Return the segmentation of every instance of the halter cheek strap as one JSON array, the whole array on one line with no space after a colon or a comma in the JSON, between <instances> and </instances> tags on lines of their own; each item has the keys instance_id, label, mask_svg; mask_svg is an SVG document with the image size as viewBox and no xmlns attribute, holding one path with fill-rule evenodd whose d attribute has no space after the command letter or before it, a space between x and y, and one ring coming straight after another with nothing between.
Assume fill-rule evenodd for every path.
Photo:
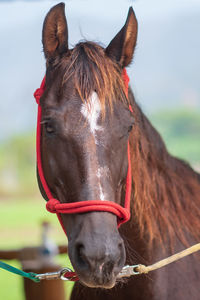
<instances>
[{"instance_id":1,"label":"halter cheek strap","mask_svg":"<svg viewBox=\"0 0 200 300\"><path fill-rule=\"evenodd\" d=\"M131 179L131 163L130 156L129 141L127 148L128 168L126 182L126 191L125 196L124 207L116 203L110 201L94 200L81 201L77 202L69 203L62 203L57 199L53 198L51 192L45 179L42 166L41 155L41 123L42 109L40 103L40 99L43 94L45 90L45 76L42 82L40 88L35 91L34 96L38 105L37 130L36 145L38 174L43 188L47 196L48 200L46 207L48 211L52 213L56 213L62 227L66 234L60 214L73 214L89 212L96 211L101 211L113 213L117 216L118 223L118 227L122 224L126 222L130 219L130 209L131 187L132 184ZM122 74L125 86L126 95L128 99L128 90L129 78L127 74L126 69L124 69ZM132 112L132 108L130 105L129 108Z\"/></svg>"}]
</instances>

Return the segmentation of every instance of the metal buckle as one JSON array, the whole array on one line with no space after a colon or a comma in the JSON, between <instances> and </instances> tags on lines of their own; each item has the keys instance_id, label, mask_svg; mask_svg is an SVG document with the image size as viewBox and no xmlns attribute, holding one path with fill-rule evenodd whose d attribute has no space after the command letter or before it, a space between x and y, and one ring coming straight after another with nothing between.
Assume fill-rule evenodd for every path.
<instances>
[{"instance_id":1,"label":"metal buckle","mask_svg":"<svg viewBox=\"0 0 200 300\"><path fill-rule=\"evenodd\" d=\"M141 274L137 271L136 270L138 266L139 268L139 265L131 265L133 266L126 265L128 266L124 266L121 271L117 276L117 278L129 277L133 275L136 275Z\"/></svg>"},{"instance_id":2,"label":"metal buckle","mask_svg":"<svg viewBox=\"0 0 200 300\"><path fill-rule=\"evenodd\" d=\"M60 278L61 280L70 281L76 277L78 276L68 277L70 278L68 278L64 276L66 274L64 273L70 272L74 272L69 268L63 268L60 272Z\"/></svg>"},{"instance_id":3,"label":"metal buckle","mask_svg":"<svg viewBox=\"0 0 200 300\"><path fill-rule=\"evenodd\" d=\"M58 271L54 272L50 272L39 274L38 273L35 277L39 279L40 280L52 280L59 279L60 277L60 272L62 271Z\"/></svg>"},{"instance_id":4,"label":"metal buckle","mask_svg":"<svg viewBox=\"0 0 200 300\"><path fill-rule=\"evenodd\" d=\"M50 272L39 274L38 274L34 277L40 280L53 280L60 279L68 281L75 277L76 276L68 278L64 277L64 274L68 272L74 272L69 268L62 268L64 269L54 272Z\"/></svg>"}]
</instances>

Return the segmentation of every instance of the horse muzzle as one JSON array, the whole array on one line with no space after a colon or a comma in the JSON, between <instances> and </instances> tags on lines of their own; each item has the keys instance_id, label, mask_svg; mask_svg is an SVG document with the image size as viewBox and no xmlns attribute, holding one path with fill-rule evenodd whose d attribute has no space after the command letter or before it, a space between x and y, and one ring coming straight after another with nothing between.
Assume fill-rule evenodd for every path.
<instances>
[{"instance_id":1,"label":"horse muzzle","mask_svg":"<svg viewBox=\"0 0 200 300\"><path fill-rule=\"evenodd\" d=\"M124 243L118 232L116 218L115 216L109 213L101 212L93 212L80 215L76 215L76 221L72 224L76 224L73 228L73 232L71 235L69 226L67 232L69 239L69 243L68 247L69 251L69 256L76 273L77 273L81 282L88 287L96 288L98 287L110 289L115 285L117 275L121 270L125 262L125 252Z\"/></svg>"}]
</instances>

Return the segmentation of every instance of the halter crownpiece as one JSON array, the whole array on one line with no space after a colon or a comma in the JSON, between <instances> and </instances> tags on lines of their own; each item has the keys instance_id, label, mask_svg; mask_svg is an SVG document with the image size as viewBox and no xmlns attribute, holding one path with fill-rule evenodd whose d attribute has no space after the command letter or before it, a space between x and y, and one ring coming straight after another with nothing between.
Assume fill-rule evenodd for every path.
<instances>
[{"instance_id":1,"label":"halter crownpiece","mask_svg":"<svg viewBox=\"0 0 200 300\"><path fill-rule=\"evenodd\" d=\"M46 206L47 210L52 213L56 213L62 227L66 234L60 214L73 214L90 212L95 211L101 211L113 213L117 216L118 227L122 224L126 222L130 219L130 209L131 187L132 184L131 179L131 163L130 156L129 141L127 148L128 168L126 180L126 191L125 196L124 207L116 203L109 201L95 200L91 200L81 201L70 203L62 203L57 199L53 198L45 178L42 166L41 155L41 122L42 110L40 102L40 99L43 94L45 90L45 77L44 77L41 84L40 88L35 91L34 96L38 105L37 127L36 146L37 160L37 164L38 174L43 188L47 196L48 200ZM122 77L124 81L126 97L128 98L128 92L129 78L127 74L126 69L123 69ZM129 104L129 108L132 113L132 108Z\"/></svg>"}]
</instances>

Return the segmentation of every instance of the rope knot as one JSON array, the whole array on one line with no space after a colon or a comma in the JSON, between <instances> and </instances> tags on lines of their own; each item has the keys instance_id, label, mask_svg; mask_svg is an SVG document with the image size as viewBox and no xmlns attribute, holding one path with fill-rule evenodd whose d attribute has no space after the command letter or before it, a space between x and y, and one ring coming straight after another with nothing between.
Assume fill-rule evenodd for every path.
<instances>
[{"instance_id":1,"label":"rope knot","mask_svg":"<svg viewBox=\"0 0 200 300\"><path fill-rule=\"evenodd\" d=\"M60 202L56 199L53 198L49 200L48 201L46 204L46 208L49 212L54 213L56 213L57 212L56 207L59 203L60 205Z\"/></svg>"},{"instance_id":2,"label":"rope knot","mask_svg":"<svg viewBox=\"0 0 200 300\"><path fill-rule=\"evenodd\" d=\"M43 93L44 93L44 89L40 88L36 89L36 91L34 92L34 96L36 100L36 103L39 104L40 104L40 99Z\"/></svg>"},{"instance_id":3,"label":"rope knot","mask_svg":"<svg viewBox=\"0 0 200 300\"><path fill-rule=\"evenodd\" d=\"M40 99L43 94L45 90L45 86L46 76L45 76L42 81L40 88L36 89L35 93L34 91L34 96L36 100L36 103L39 104L40 104Z\"/></svg>"}]
</instances>

